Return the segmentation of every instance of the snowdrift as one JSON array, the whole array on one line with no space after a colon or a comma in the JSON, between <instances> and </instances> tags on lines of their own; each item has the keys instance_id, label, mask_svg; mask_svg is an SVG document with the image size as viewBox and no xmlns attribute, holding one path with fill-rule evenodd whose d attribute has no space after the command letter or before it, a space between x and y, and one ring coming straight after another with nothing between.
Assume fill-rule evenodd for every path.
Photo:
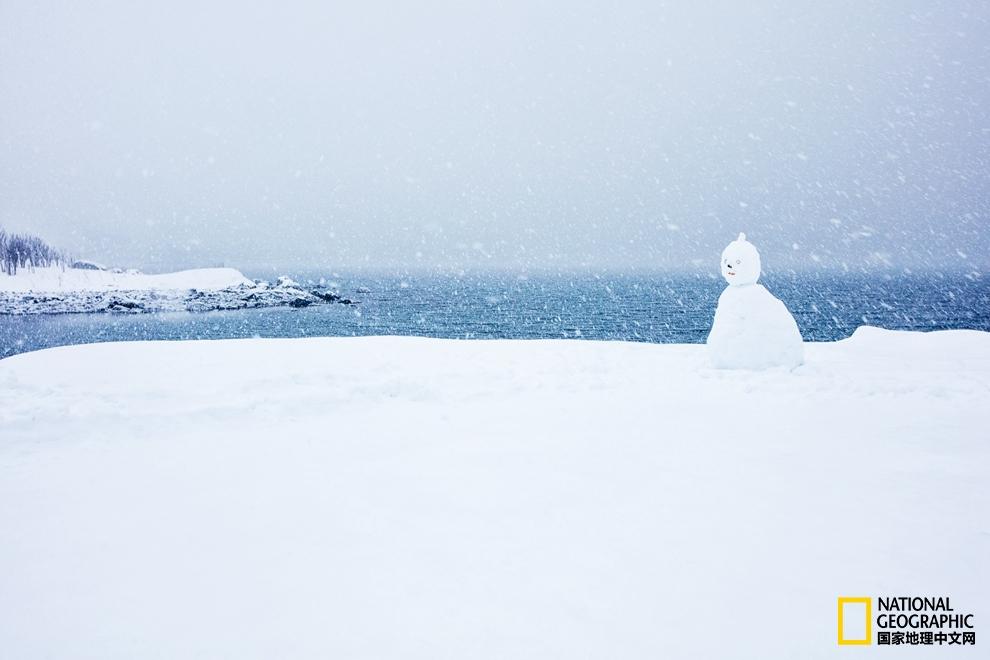
<instances>
[{"instance_id":1,"label":"snowdrift","mask_svg":"<svg viewBox=\"0 0 990 660\"><path fill-rule=\"evenodd\" d=\"M103 344L52 349L0 360L0 646L9 657L466 658L830 658L850 655L834 641L836 597L852 595L944 595L983 622L990 608L986 557L990 556L990 334L966 331L921 334L862 329L847 341L807 345L806 363L793 371L722 371L708 368L705 347L569 341L464 341L390 337ZM951 657L977 657L977 646L951 648Z\"/></svg>"}]
</instances>

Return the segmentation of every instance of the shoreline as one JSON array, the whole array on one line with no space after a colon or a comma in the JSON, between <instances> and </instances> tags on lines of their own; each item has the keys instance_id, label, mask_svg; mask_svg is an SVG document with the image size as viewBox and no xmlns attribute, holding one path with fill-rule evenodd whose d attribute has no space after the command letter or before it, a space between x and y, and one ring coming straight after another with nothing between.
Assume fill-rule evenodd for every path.
<instances>
[{"instance_id":1,"label":"shoreline","mask_svg":"<svg viewBox=\"0 0 990 660\"><path fill-rule=\"evenodd\" d=\"M148 274L68 269L49 267L34 269L0 279L0 314L17 316L47 314L118 313L132 314L162 312L200 312L289 306L294 307L336 303L349 304L355 303L333 291L312 287L304 288L289 277L281 276L272 284L263 280L249 280L240 271L230 268L205 268L152 275Z\"/></svg>"},{"instance_id":2,"label":"shoreline","mask_svg":"<svg viewBox=\"0 0 990 660\"><path fill-rule=\"evenodd\" d=\"M288 306L297 308L334 303L350 305L356 302L329 291L308 291L295 286L269 286L265 282L211 290L188 289L184 290L125 290L45 292L18 292L0 291L0 316L18 316L52 314L136 314L166 312L195 312L224 311Z\"/></svg>"}]
</instances>

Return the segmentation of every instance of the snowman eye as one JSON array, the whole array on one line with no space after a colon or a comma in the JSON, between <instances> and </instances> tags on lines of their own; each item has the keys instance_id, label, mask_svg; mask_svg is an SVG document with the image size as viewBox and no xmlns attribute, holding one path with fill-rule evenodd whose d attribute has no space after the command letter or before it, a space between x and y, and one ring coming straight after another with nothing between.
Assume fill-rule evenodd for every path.
<instances>
[{"instance_id":1,"label":"snowman eye","mask_svg":"<svg viewBox=\"0 0 990 660\"><path fill-rule=\"evenodd\" d=\"M741 262L742 261L737 259L736 261L736 265L739 265Z\"/></svg>"}]
</instances>

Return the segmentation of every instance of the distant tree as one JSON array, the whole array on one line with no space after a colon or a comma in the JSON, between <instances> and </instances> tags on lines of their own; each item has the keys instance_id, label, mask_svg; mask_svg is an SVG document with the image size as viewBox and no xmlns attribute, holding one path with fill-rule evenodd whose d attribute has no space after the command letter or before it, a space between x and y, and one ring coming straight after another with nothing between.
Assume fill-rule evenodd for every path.
<instances>
[{"instance_id":1,"label":"distant tree","mask_svg":"<svg viewBox=\"0 0 990 660\"><path fill-rule=\"evenodd\" d=\"M63 252L53 248L40 238L36 236L25 234L8 234L4 229L0 228L0 271L14 276L19 268L36 267L65 266L68 261L68 256Z\"/></svg>"}]
</instances>

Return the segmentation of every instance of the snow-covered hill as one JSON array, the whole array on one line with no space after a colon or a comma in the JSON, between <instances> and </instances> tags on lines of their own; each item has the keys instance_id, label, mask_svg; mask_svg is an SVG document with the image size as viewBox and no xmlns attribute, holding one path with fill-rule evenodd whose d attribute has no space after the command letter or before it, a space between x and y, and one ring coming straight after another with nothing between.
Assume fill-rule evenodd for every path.
<instances>
[{"instance_id":1,"label":"snow-covered hill","mask_svg":"<svg viewBox=\"0 0 990 660\"><path fill-rule=\"evenodd\" d=\"M0 646L9 657L133 658L137 657L336 658L847 658L850 648L836 646L836 597L854 595L943 595L981 622L990 610L990 435L990 334L975 332L897 333L865 328L843 342L807 345L806 364L794 371L718 371L708 368L703 346L557 341L457 341L394 337L103 344L52 349L0 360ZM980 645L945 650L945 657L979 657Z\"/></svg>"},{"instance_id":2,"label":"snow-covered hill","mask_svg":"<svg viewBox=\"0 0 990 660\"><path fill-rule=\"evenodd\" d=\"M60 292L126 290L130 291L147 290L174 290L185 289L214 290L252 283L234 268L210 268L194 269L162 274L116 273L110 271L48 267L46 268L22 269L12 276L0 272L0 291L23 292Z\"/></svg>"}]
</instances>

